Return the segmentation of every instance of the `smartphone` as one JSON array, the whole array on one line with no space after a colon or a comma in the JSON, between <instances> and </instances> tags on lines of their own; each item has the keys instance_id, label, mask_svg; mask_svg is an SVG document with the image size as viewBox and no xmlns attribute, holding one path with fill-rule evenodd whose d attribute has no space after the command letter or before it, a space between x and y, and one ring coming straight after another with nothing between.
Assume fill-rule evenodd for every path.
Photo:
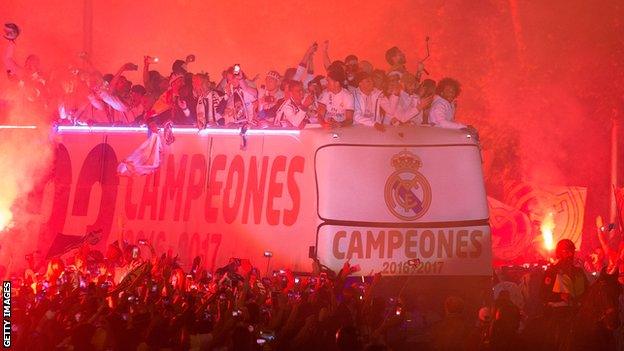
<instances>
[{"instance_id":1,"label":"smartphone","mask_svg":"<svg viewBox=\"0 0 624 351\"><path fill-rule=\"evenodd\" d=\"M299 284L300 282L300 278L296 277L294 280L295 284Z\"/></svg>"},{"instance_id":2,"label":"smartphone","mask_svg":"<svg viewBox=\"0 0 624 351\"><path fill-rule=\"evenodd\" d=\"M239 75L241 72L241 68L239 64L235 64L233 68L234 74L235 75Z\"/></svg>"},{"instance_id":3,"label":"smartphone","mask_svg":"<svg viewBox=\"0 0 624 351\"><path fill-rule=\"evenodd\" d=\"M275 340L275 332L271 331L261 331L259 335L260 337L261 338L267 341L271 341Z\"/></svg>"},{"instance_id":4,"label":"smartphone","mask_svg":"<svg viewBox=\"0 0 624 351\"><path fill-rule=\"evenodd\" d=\"M402 314L402 308L399 306L397 306L395 312L396 315L399 316Z\"/></svg>"}]
</instances>

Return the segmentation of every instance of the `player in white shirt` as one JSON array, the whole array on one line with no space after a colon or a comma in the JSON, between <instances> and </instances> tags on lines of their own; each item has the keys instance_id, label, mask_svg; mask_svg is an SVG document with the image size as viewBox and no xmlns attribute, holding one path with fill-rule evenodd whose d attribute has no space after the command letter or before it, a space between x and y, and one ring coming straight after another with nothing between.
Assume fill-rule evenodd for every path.
<instances>
[{"instance_id":1,"label":"player in white shirt","mask_svg":"<svg viewBox=\"0 0 624 351\"><path fill-rule=\"evenodd\" d=\"M336 66L328 71L327 82L328 80L327 90L320 96L318 103L318 115L321 123L325 125L334 126L347 126L353 124L354 106L354 99L352 94L341 86L345 79L345 72Z\"/></svg>"},{"instance_id":2,"label":"player in white shirt","mask_svg":"<svg viewBox=\"0 0 624 351\"><path fill-rule=\"evenodd\" d=\"M254 103L257 99L257 90L248 85L244 73L241 71L236 72L235 67L230 67L226 72L226 82L224 90L227 102L227 106L223 114L226 125L239 125L253 122L255 118L254 113Z\"/></svg>"},{"instance_id":3,"label":"player in white shirt","mask_svg":"<svg viewBox=\"0 0 624 351\"><path fill-rule=\"evenodd\" d=\"M380 102L381 107L385 115L383 120L383 124L399 125L402 124L422 124L422 111L431 103L431 98L421 99L417 96L411 96L403 90L401 83L396 79L391 77L388 81L385 93Z\"/></svg>"},{"instance_id":4,"label":"player in white shirt","mask_svg":"<svg viewBox=\"0 0 624 351\"><path fill-rule=\"evenodd\" d=\"M262 85L258 91L258 118L261 119L271 118L274 116L269 116L269 111L274 108L278 101L284 98L284 92L280 89L281 77L279 73L275 71L270 71L266 74L265 85Z\"/></svg>"},{"instance_id":5,"label":"player in white shirt","mask_svg":"<svg viewBox=\"0 0 624 351\"><path fill-rule=\"evenodd\" d=\"M304 94L303 84L299 81L292 80L288 82L288 96L277 111L274 123L276 126L302 129L305 125L307 121L307 113L306 115L307 108L304 104L303 100Z\"/></svg>"},{"instance_id":6,"label":"player in white shirt","mask_svg":"<svg viewBox=\"0 0 624 351\"><path fill-rule=\"evenodd\" d=\"M371 76L365 72L359 72L356 77L356 79L358 86L353 92L354 98L354 124L357 124L369 126L377 126L381 125L380 102L382 92L374 87Z\"/></svg>"},{"instance_id":7,"label":"player in white shirt","mask_svg":"<svg viewBox=\"0 0 624 351\"><path fill-rule=\"evenodd\" d=\"M436 95L434 96L429 115L429 122L433 125L437 127L453 129L460 129L467 128L467 126L461 123L455 122L455 111L456 109L455 100L461 91L459 82L451 78L443 78L438 84L436 90Z\"/></svg>"}]
</instances>

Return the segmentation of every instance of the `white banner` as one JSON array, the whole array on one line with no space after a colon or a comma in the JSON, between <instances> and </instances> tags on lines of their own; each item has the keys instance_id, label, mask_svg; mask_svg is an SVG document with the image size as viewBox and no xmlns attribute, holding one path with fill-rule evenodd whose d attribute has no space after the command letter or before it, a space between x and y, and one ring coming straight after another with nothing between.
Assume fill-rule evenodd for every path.
<instances>
[{"instance_id":1,"label":"white banner","mask_svg":"<svg viewBox=\"0 0 624 351\"><path fill-rule=\"evenodd\" d=\"M413 228L361 227L322 225L318 232L318 256L321 263L335 270L340 270L345 260L350 260L351 265L361 267L357 274L366 275L379 272L386 275L491 275L491 240L489 226L479 226L444 228Z\"/></svg>"}]
</instances>

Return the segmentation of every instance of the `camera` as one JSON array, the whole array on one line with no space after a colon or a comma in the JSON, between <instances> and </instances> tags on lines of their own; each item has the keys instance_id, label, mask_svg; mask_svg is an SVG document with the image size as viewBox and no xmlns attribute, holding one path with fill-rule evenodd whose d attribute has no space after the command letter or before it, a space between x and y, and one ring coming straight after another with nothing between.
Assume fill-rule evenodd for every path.
<instances>
[{"instance_id":1,"label":"camera","mask_svg":"<svg viewBox=\"0 0 624 351\"><path fill-rule=\"evenodd\" d=\"M270 251L264 251L264 257L272 257L273 255L274 254Z\"/></svg>"},{"instance_id":2,"label":"camera","mask_svg":"<svg viewBox=\"0 0 624 351\"><path fill-rule=\"evenodd\" d=\"M237 76L240 75L241 71L241 68L239 64L234 64L233 69L233 74Z\"/></svg>"},{"instance_id":3,"label":"camera","mask_svg":"<svg viewBox=\"0 0 624 351\"><path fill-rule=\"evenodd\" d=\"M241 311L239 310L234 310L232 313L233 318L234 317L237 317L241 315Z\"/></svg>"}]
</instances>

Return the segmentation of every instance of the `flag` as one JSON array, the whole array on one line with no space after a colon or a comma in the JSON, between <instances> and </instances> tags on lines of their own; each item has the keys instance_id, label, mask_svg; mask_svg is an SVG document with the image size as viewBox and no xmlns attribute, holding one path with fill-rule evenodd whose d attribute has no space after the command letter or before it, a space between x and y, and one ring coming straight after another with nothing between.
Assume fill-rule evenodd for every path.
<instances>
[{"instance_id":1,"label":"flag","mask_svg":"<svg viewBox=\"0 0 624 351\"><path fill-rule=\"evenodd\" d=\"M552 216L555 225L553 231L554 241L555 243L562 239L569 239L573 241L577 249L581 247L583 225L587 188L583 187L569 186L560 186L540 185L532 183L512 182L506 186L505 197L503 202L508 205L527 214L531 222L537 224L537 229L545 218ZM540 235L540 233L534 233L534 235Z\"/></svg>"},{"instance_id":2,"label":"flag","mask_svg":"<svg viewBox=\"0 0 624 351\"><path fill-rule=\"evenodd\" d=\"M157 133L152 133L152 135L139 146L134 152L121 162L118 165L117 171L120 176L148 175L153 173L160 167L163 157L163 145L161 136Z\"/></svg>"},{"instance_id":3,"label":"flag","mask_svg":"<svg viewBox=\"0 0 624 351\"><path fill-rule=\"evenodd\" d=\"M96 230L88 233L82 236L68 235L60 233L57 234L50 247L46 256L46 259L61 256L68 252L81 246L86 243L87 244L94 245L98 243L101 238L102 230Z\"/></svg>"},{"instance_id":4,"label":"flag","mask_svg":"<svg viewBox=\"0 0 624 351\"><path fill-rule=\"evenodd\" d=\"M532 257L533 233L531 221L527 215L521 211L488 196L487 198L490 216L490 222L492 241L493 260L495 264L507 264L514 261L522 262L531 261Z\"/></svg>"}]
</instances>

